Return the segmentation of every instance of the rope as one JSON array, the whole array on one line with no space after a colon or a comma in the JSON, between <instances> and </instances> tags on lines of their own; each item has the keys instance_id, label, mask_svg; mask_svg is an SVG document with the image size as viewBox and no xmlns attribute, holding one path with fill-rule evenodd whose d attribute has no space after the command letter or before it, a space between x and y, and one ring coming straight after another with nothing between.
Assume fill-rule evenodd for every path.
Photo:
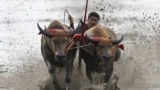
<instances>
[{"instance_id":1,"label":"rope","mask_svg":"<svg viewBox=\"0 0 160 90\"><path fill-rule=\"evenodd\" d=\"M78 43L74 42L77 46L78 47L71 48L69 49L74 49L80 47L81 48L90 54L94 56L95 56L95 55L86 49L82 47L91 46L89 45L79 45Z\"/></svg>"}]
</instances>

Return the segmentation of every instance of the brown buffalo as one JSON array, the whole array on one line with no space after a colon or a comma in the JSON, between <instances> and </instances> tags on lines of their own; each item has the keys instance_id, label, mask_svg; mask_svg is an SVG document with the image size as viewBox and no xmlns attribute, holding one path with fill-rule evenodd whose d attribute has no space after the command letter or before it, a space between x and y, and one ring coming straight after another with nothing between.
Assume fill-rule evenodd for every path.
<instances>
[{"instance_id":1,"label":"brown buffalo","mask_svg":"<svg viewBox=\"0 0 160 90\"><path fill-rule=\"evenodd\" d=\"M81 56L84 61L86 65L86 74L90 83L93 84L92 73L96 72L100 73L104 72L105 73L104 80L104 85L106 85L106 88L113 71L113 67L114 61L117 61L120 57L121 53L119 47L118 49L118 44L123 40L123 36L122 35L121 39L117 40L116 34L111 29L98 25L87 30L84 34L85 36L82 48L80 48L81 52Z\"/></svg>"},{"instance_id":2,"label":"brown buffalo","mask_svg":"<svg viewBox=\"0 0 160 90\"><path fill-rule=\"evenodd\" d=\"M39 30L42 35L41 40L41 52L44 59L45 63L48 68L49 73L50 73L52 84L55 90L61 90L61 88L59 84L57 79L56 72L57 68L65 67L64 68L66 69L65 80L67 87L66 85L66 90L69 90L70 88L71 76L72 71L73 63L75 57L76 51L76 49L69 49L74 46L73 45L72 43L71 45L70 38L72 35L68 34L71 32L71 28L67 27L67 26L60 23L59 21L55 20L54 21L50 23L48 27L44 30L37 24Z\"/></svg>"}]
</instances>

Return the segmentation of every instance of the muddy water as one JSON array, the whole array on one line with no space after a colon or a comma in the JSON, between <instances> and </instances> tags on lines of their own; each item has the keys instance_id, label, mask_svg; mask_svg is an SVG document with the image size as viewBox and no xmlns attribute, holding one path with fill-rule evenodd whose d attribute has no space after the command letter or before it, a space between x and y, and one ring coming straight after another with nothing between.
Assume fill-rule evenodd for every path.
<instances>
[{"instance_id":1,"label":"muddy water","mask_svg":"<svg viewBox=\"0 0 160 90\"><path fill-rule=\"evenodd\" d=\"M36 26L37 21L41 26L48 25L51 20L58 19L63 22L64 22L64 11L66 8L74 18L76 25L79 19L84 15L85 0L81 0L77 1L73 0L60 0L62 1L56 0L18 0L1 0L0 11L0 61L0 90L37 90L40 88L38 86L39 82L45 80L48 75L47 71L42 58L40 50L40 35L38 35L38 30ZM125 39L123 43L125 45L125 49L122 53L121 60L115 63L115 69L114 74L116 74L120 77L119 84L122 90L159 90L160 86L160 81L159 83L160 75L160 64L159 66L160 58L159 54L160 52L160 16L159 18L160 11L160 7L158 6L159 0L127 0L129 1L123 0L93 0L89 1L88 12L93 11L97 11L101 17L100 24L105 25L111 28L117 32L119 36L123 34L125 35ZM74 82L78 81L81 83L77 84L85 87L88 83L84 74L83 73L84 78L79 80L79 73L78 76L75 68ZM69 24L68 23L67 18L64 23Z\"/></svg>"}]
</instances>

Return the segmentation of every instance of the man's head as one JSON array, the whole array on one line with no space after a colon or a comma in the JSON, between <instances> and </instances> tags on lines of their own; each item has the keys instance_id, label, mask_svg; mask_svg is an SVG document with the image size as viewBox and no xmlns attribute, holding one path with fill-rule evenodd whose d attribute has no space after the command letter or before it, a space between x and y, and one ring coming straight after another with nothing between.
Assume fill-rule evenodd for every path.
<instances>
[{"instance_id":1,"label":"man's head","mask_svg":"<svg viewBox=\"0 0 160 90\"><path fill-rule=\"evenodd\" d=\"M98 24L98 22L100 18L99 14L95 12L90 12L88 16L88 28L90 28Z\"/></svg>"}]
</instances>

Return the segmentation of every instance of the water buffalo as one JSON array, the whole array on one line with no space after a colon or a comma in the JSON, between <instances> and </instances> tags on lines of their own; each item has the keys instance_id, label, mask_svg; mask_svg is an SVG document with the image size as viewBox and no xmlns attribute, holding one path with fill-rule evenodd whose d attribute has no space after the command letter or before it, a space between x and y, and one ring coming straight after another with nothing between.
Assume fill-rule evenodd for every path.
<instances>
[{"instance_id":1,"label":"water buffalo","mask_svg":"<svg viewBox=\"0 0 160 90\"><path fill-rule=\"evenodd\" d=\"M54 88L54 90L61 90L61 88L57 79L56 72L57 69L60 68L65 68L66 72L65 74L66 90L70 90L71 75L72 71L73 63L76 53L76 49L71 49L69 48L74 47L73 43L70 42L70 37L73 35L69 34L69 33L71 29L67 26L60 23L59 21L55 20L51 22L47 28L43 29L42 29L38 23L37 24L39 30L42 35L41 40L41 52L46 65L48 68L49 73L51 77L51 81L52 85Z\"/></svg>"},{"instance_id":2,"label":"water buffalo","mask_svg":"<svg viewBox=\"0 0 160 90\"><path fill-rule=\"evenodd\" d=\"M123 39L123 35L118 41L116 34L110 29L100 25L98 25L91 28L86 31L85 31L83 39L83 45L81 49L80 47L81 52L81 56L84 61L86 65L86 74L90 83L92 84L93 83L92 74L93 73L95 72L100 73L104 72L105 73L104 80L104 85L105 85L107 89L107 86L108 82L111 76L113 71L113 67L114 61L117 61L120 57L121 53L119 48L118 45ZM75 38L79 37L78 34L73 37Z\"/></svg>"}]
</instances>

